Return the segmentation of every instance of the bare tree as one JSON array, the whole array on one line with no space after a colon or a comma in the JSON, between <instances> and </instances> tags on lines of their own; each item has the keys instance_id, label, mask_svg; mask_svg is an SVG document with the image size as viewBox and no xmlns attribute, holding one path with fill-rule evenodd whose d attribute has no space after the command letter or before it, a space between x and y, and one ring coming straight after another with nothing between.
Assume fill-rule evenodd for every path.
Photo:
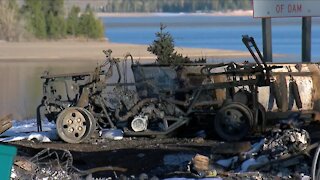
<instances>
[{"instance_id":1,"label":"bare tree","mask_svg":"<svg viewBox=\"0 0 320 180\"><path fill-rule=\"evenodd\" d=\"M23 28L20 21L19 20L18 8L13 7L12 4L10 4L9 0L0 0L0 38L1 40L12 41L18 41L20 38L22 34L23 30Z\"/></svg>"}]
</instances>

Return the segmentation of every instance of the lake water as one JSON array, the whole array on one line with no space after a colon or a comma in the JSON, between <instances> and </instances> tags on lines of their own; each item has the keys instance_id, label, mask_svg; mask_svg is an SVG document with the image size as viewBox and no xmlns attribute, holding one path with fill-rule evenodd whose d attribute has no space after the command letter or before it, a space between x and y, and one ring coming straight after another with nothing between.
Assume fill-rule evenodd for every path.
<instances>
[{"instance_id":1,"label":"lake water","mask_svg":"<svg viewBox=\"0 0 320 180\"><path fill-rule=\"evenodd\" d=\"M49 70L53 74L58 74L70 72L84 72L93 71L97 64L90 61L66 61L62 63L58 61L51 60L45 61L47 60L34 61L2 61L0 65L0 82L2 82L2 85L0 89L0 118L8 114L13 114L13 119L23 119L34 118L36 113L36 107L40 104L43 92L42 91L42 84L44 80L40 79L43 74L43 72Z\"/></svg>"},{"instance_id":2,"label":"lake water","mask_svg":"<svg viewBox=\"0 0 320 180\"><path fill-rule=\"evenodd\" d=\"M210 48L219 49L238 50L247 51L241 40L241 36L247 34L254 37L260 49L262 50L262 35L261 20L250 17L232 17L224 16L220 17L210 16L200 16L180 14L160 14L156 16L138 17L103 17L106 28L105 35L111 42L140 44L151 44L155 38L155 34L159 29L159 24L163 23L167 26L166 30L171 33L174 38L176 46L199 48ZM285 61L300 61L301 57L301 18L278 18L272 19L273 53L290 55L285 58L274 58L274 62ZM312 23L312 61L317 63L320 59L320 18L313 18Z\"/></svg>"}]
</instances>

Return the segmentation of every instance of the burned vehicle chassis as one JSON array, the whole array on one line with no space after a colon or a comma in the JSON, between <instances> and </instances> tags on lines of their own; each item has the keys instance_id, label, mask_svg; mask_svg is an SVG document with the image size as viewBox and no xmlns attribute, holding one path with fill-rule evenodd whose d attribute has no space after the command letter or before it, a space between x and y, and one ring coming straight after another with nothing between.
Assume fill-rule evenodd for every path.
<instances>
[{"instance_id":1,"label":"burned vehicle chassis","mask_svg":"<svg viewBox=\"0 0 320 180\"><path fill-rule=\"evenodd\" d=\"M94 72L71 74L53 75L47 74L41 77L44 81L43 86L43 96L41 104L37 107L37 118L38 130L42 132L42 118L46 117L49 121L55 121L60 138L69 143L80 143L95 135L97 131L106 128L122 128L126 136L165 136L173 133L182 126L197 124L196 120L204 120L208 131L213 131L223 139L229 141L240 140L249 133L256 131L263 131L266 123L265 110L258 100L258 87L270 86L270 72L278 66L267 66L253 38L244 35L242 40L253 57L256 63L239 64L235 63L207 64L181 64L176 66L170 65L144 64L134 63L131 55L126 55L123 64L127 66L129 57L131 61L131 68L135 79L135 83L127 83L127 70L122 73L119 66L120 60L111 57L111 50L105 52L107 59L105 64L97 67ZM164 74L172 83L167 87L156 82L153 72L147 78L144 69L155 68L171 71L171 75ZM66 93L65 99L58 93L54 83L61 81ZM183 76L184 68L193 67L200 69L200 73L188 73L188 78ZM115 98L105 97L104 91L111 87L115 93ZM116 83L108 82L112 75L115 68L118 78ZM226 76L228 81L213 82L214 77ZM197 83L190 83L190 78L198 79ZM218 98L222 93L225 98ZM162 81L163 77L156 80ZM69 91L74 92L71 96Z\"/></svg>"}]
</instances>

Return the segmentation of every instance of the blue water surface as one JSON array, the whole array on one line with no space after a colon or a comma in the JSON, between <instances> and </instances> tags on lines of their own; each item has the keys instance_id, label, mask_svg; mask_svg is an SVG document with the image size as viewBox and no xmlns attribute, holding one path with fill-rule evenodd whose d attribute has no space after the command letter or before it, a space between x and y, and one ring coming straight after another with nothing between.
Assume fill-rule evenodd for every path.
<instances>
[{"instance_id":1,"label":"blue water surface","mask_svg":"<svg viewBox=\"0 0 320 180\"><path fill-rule=\"evenodd\" d=\"M156 16L136 17L104 17L103 21L106 27L105 35L111 42L139 44L151 44L155 38L155 33L159 30L160 22L167 26L166 30L174 37L175 45L181 47L206 48L237 50L247 51L241 40L241 36L247 34L254 37L261 50L262 50L262 34L261 19L257 19L250 17L210 16L199 16L182 14L172 15L160 14ZM273 53L280 54L285 54L290 55L284 60L291 61L300 61L301 57L301 18L277 18L272 20L272 31ZM320 18L316 17L312 19L312 61L317 63L320 59ZM285 59L275 57L274 61L282 61Z\"/></svg>"}]
</instances>

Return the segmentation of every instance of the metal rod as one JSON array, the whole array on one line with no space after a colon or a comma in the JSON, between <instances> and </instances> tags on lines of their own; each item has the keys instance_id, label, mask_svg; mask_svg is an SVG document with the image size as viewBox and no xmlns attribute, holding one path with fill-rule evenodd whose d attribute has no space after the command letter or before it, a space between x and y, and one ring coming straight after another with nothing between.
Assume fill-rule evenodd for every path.
<instances>
[{"instance_id":1,"label":"metal rod","mask_svg":"<svg viewBox=\"0 0 320 180\"><path fill-rule=\"evenodd\" d=\"M106 108L106 104L105 104L103 99L100 95L98 98L103 111L111 127L111 128L115 128L115 126L112 121L108 114L108 112Z\"/></svg>"},{"instance_id":2,"label":"metal rod","mask_svg":"<svg viewBox=\"0 0 320 180\"><path fill-rule=\"evenodd\" d=\"M42 132L42 126L41 111L41 107L44 107L44 103L43 102L37 107L36 111L37 123L37 130L38 132Z\"/></svg>"},{"instance_id":3,"label":"metal rod","mask_svg":"<svg viewBox=\"0 0 320 180\"><path fill-rule=\"evenodd\" d=\"M311 24L312 18L310 17L303 17L302 20L302 62L310 62L311 60Z\"/></svg>"},{"instance_id":4,"label":"metal rod","mask_svg":"<svg viewBox=\"0 0 320 180\"><path fill-rule=\"evenodd\" d=\"M263 56L265 61L268 62L272 62L272 39L271 22L271 18L262 18L262 28L263 46Z\"/></svg>"}]
</instances>

